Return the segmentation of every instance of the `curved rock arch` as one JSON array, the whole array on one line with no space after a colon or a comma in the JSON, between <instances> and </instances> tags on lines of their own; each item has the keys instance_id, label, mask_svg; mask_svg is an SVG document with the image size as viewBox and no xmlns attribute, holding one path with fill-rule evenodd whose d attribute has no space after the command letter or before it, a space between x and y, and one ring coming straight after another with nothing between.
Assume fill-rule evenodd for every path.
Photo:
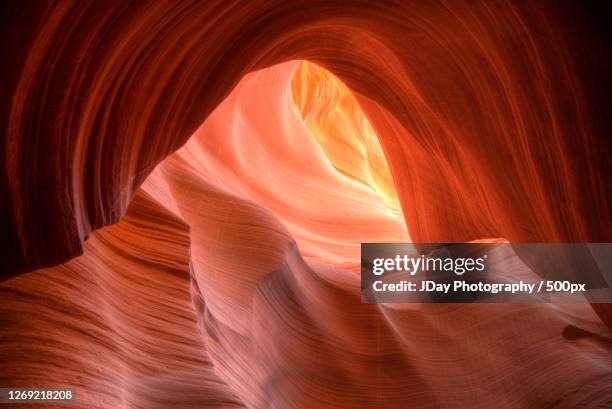
<instances>
[{"instance_id":1,"label":"curved rock arch","mask_svg":"<svg viewBox=\"0 0 612 409\"><path fill-rule=\"evenodd\" d=\"M8 5L5 14L10 22L3 30L4 37L14 39L2 45L6 64L2 90L3 162L0 242L5 253L4 277L63 262L81 253L83 241L92 230L119 220L136 190L156 164L180 147L245 73L291 59L308 59L335 73L354 91L380 137L402 202L407 224L414 241L460 241L501 235L512 241L610 241L609 190L604 179L609 172L610 152L605 140L606 108L587 101L601 101L589 74L600 80L605 69L578 63L580 59L596 58L581 49L586 44L605 48L597 33L579 22L572 28L560 28L573 10L532 3L463 5L440 3L300 2L254 2L247 4L184 2L122 3L108 4L69 1L49 4ZM602 305L596 309L610 326L610 314Z\"/></svg>"}]
</instances>

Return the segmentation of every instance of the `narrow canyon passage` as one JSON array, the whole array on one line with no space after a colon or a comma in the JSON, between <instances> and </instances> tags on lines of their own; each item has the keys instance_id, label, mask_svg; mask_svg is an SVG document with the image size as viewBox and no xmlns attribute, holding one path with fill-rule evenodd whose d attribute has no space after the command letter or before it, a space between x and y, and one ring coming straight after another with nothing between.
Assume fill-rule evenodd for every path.
<instances>
[{"instance_id":1,"label":"narrow canyon passage","mask_svg":"<svg viewBox=\"0 0 612 409\"><path fill-rule=\"evenodd\" d=\"M359 242L411 241L402 212L399 195L374 128L360 108L364 96L355 95L327 70L306 61L291 61L246 75L182 148L162 161L144 181L119 223L95 231L85 243L84 254L61 265L28 273L2 283L0 361L9 363L0 375L2 385L68 384L80 390L79 408L231 408L399 408L407 403L420 408L552 406L551 396L564 395L567 407L591 403L610 391L612 362L606 327L588 305L370 305L359 302ZM376 118L379 130L397 125L382 114ZM567 328L578 329L581 336L566 340ZM480 392L476 396L469 385L478 385Z\"/></svg>"}]
</instances>

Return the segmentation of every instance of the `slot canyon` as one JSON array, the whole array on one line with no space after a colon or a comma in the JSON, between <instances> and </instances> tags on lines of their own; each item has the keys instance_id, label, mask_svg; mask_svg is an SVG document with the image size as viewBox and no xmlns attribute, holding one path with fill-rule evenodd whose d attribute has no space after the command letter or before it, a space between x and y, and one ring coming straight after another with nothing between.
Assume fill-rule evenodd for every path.
<instances>
[{"instance_id":1,"label":"slot canyon","mask_svg":"<svg viewBox=\"0 0 612 409\"><path fill-rule=\"evenodd\" d=\"M75 388L78 400L65 408L543 408L604 407L612 401L612 309L609 304L367 304L360 301L360 243L567 242L612 242L610 201L611 57L608 26L601 10L570 2L470 2L278 1L226 2L206 1L63 1L8 2L2 6L2 46L0 211L0 388Z\"/></svg>"}]
</instances>

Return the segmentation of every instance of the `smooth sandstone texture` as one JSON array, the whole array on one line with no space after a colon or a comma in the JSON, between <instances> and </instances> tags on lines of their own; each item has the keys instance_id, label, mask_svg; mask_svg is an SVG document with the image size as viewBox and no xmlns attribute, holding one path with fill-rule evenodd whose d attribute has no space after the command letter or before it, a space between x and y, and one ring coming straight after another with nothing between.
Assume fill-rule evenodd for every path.
<instances>
[{"instance_id":1,"label":"smooth sandstone texture","mask_svg":"<svg viewBox=\"0 0 612 409\"><path fill-rule=\"evenodd\" d=\"M358 273L359 241L459 242L499 237L512 241L612 241L610 205L610 43L606 38L604 13L566 4L480 2L256 1L246 3L185 1L65 2L13 2L2 7L0 87L0 276L0 384L8 386L75 386L82 396L77 408L226 407L277 408L518 407L575 407L602 404L610 399L612 309L607 305L455 305L372 306L360 304Z\"/></svg>"},{"instance_id":2,"label":"smooth sandstone texture","mask_svg":"<svg viewBox=\"0 0 612 409\"><path fill-rule=\"evenodd\" d=\"M131 203L127 213L118 224L95 232L85 244L85 254L65 264L19 276L0 285L0 321L2 330L0 334L0 383L4 387L74 388L76 392L76 403L54 405L53 407L104 408L240 408L244 407L215 373L199 331L190 291L189 232L188 226L141 190ZM18 407L50 407L48 403L22 404Z\"/></svg>"},{"instance_id":3,"label":"smooth sandstone texture","mask_svg":"<svg viewBox=\"0 0 612 409\"><path fill-rule=\"evenodd\" d=\"M611 123L609 97L610 48L598 10L582 10L580 5L531 2L504 3L408 2L388 3L361 1L256 1L245 4L187 1L86 3L72 0L5 5L3 13L3 57L0 119L3 130L0 202L0 240L5 277L66 261L82 252L82 241L96 228L118 221L143 180L163 158L180 148L246 73L292 59L312 60L338 76L356 95L383 146L413 241L461 242L487 237L505 237L512 241L611 241L610 191L605 183L610 173L610 149L606 142Z\"/></svg>"},{"instance_id":4,"label":"smooth sandstone texture","mask_svg":"<svg viewBox=\"0 0 612 409\"><path fill-rule=\"evenodd\" d=\"M296 94L295 81L316 67L291 62L247 75L183 147L158 165L142 186L120 223L94 232L85 245L85 254L58 267L40 270L8 280L0 288L4 303L0 305L1 361L8 363L0 374L2 385L74 385L82 398L75 407L91 408L220 407L276 408L423 408L558 407L595 406L611 398L612 360L609 331L588 305L370 305L359 302L359 241L407 240L406 226L388 202L394 192L379 192L359 177L368 163L351 156L364 147L363 127L346 125L344 143L335 143L336 128L321 127L332 114L359 117L352 104L338 104L340 87L328 73L300 84L310 92ZM309 122L296 97L320 91L313 103ZM353 157L353 161L333 165L333 157ZM309 130L320 129L317 139ZM532 272L512 271L518 276Z\"/></svg>"}]
</instances>

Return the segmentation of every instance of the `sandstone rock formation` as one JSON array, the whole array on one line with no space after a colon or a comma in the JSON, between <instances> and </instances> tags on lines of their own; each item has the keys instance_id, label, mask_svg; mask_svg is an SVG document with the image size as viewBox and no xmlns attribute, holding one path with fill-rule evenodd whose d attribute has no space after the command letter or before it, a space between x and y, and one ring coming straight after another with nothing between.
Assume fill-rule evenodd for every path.
<instances>
[{"instance_id":1,"label":"sandstone rock formation","mask_svg":"<svg viewBox=\"0 0 612 409\"><path fill-rule=\"evenodd\" d=\"M0 386L75 387L80 408L247 407L251 408L564 407L605 404L612 397L611 310L609 305L361 305L359 291L359 243L363 241L457 242L503 238L512 242L611 242L609 116L607 43L596 18L577 5L535 3L375 2L275 2L224 3L171 1L92 3L70 1L6 5L4 9L1 124L4 130L0 151L0 274Z\"/></svg>"}]
</instances>

